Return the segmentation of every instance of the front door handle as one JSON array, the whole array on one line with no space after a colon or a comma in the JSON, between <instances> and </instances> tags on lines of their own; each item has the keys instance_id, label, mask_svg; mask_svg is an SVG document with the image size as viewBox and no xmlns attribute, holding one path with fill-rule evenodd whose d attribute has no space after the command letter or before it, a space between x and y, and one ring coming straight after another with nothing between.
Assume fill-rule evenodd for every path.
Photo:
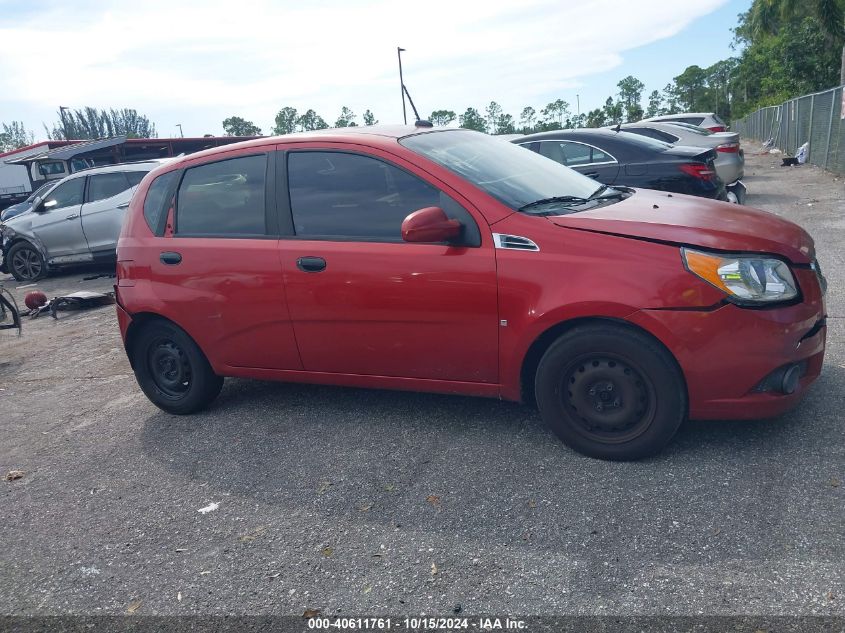
<instances>
[{"instance_id":1,"label":"front door handle","mask_svg":"<svg viewBox=\"0 0 845 633\"><path fill-rule=\"evenodd\" d=\"M117 205L116 209L124 209L128 208L130 203L129 202L125 202L127 203L124 203Z\"/></svg>"},{"instance_id":2,"label":"front door handle","mask_svg":"<svg viewBox=\"0 0 845 633\"><path fill-rule=\"evenodd\" d=\"M308 256L306 257L301 257L297 259L297 267L304 272L322 272L326 267L326 260L320 257Z\"/></svg>"},{"instance_id":3,"label":"front door handle","mask_svg":"<svg viewBox=\"0 0 845 633\"><path fill-rule=\"evenodd\" d=\"M162 252L160 255L160 259L161 263L168 265L177 265L182 261L182 257L180 253L176 252Z\"/></svg>"},{"instance_id":4,"label":"front door handle","mask_svg":"<svg viewBox=\"0 0 845 633\"><path fill-rule=\"evenodd\" d=\"M79 216L79 214L72 214L67 216L66 215L66 220L73 220L78 218Z\"/></svg>"}]
</instances>

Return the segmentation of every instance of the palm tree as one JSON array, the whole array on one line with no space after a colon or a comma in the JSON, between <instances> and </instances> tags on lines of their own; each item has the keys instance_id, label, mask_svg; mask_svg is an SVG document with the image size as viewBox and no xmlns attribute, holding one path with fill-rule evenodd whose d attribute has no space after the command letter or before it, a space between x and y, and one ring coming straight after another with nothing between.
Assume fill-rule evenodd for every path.
<instances>
[{"instance_id":1,"label":"palm tree","mask_svg":"<svg viewBox=\"0 0 845 633\"><path fill-rule=\"evenodd\" d=\"M793 18L811 15L817 19L823 31L832 44L842 44L842 51L840 73L840 84L845 84L845 0L754 0L750 13L750 23L754 32L776 33L781 25Z\"/></svg>"}]
</instances>

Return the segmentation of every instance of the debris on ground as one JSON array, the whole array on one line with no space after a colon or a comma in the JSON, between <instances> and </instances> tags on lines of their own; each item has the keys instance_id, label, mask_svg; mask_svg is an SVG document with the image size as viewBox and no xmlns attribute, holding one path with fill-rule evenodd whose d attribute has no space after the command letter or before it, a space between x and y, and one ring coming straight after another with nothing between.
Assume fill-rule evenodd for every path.
<instances>
[{"instance_id":1,"label":"debris on ground","mask_svg":"<svg viewBox=\"0 0 845 633\"><path fill-rule=\"evenodd\" d=\"M211 502L210 504L202 508L198 509L198 512L204 515L216 510L219 508L220 504L216 502Z\"/></svg>"},{"instance_id":2,"label":"debris on ground","mask_svg":"<svg viewBox=\"0 0 845 633\"><path fill-rule=\"evenodd\" d=\"M19 470L9 470L3 479L6 481L12 481L20 479L25 475L25 471Z\"/></svg>"},{"instance_id":3,"label":"debris on ground","mask_svg":"<svg viewBox=\"0 0 845 633\"><path fill-rule=\"evenodd\" d=\"M142 604L142 600L137 600L132 602L127 606L126 613L128 614L132 614L139 609Z\"/></svg>"},{"instance_id":4,"label":"debris on ground","mask_svg":"<svg viewBox=\"0 0 845 633\"><path fill-rule=\"evenodd\" d=\"M320 615L322 610L318 609L307 609L303 612L302 617L305 618L313 618Z\"/></svg>"},{"instance_id":5,"label":"debris on ground","mask_svg":"<svg viewBox=\"0 0 845 633\"><path fill-rule=\"evenodd\" d=\"M54 319L58 319L57 312L79 310L114 304L115 300L114 292L107 292L103 293L88 291L80 291L66 295L55 297L47 301L43 293L39 291L34 291L26 295L25 302L30 311L23 313L31 318L36 318L47 311ZM43 295L45 300L42 304L39 297L33 297L33 305L40 302L36 307L31 306L29 300L31 295Z\"/></svg>"}]
</instances>

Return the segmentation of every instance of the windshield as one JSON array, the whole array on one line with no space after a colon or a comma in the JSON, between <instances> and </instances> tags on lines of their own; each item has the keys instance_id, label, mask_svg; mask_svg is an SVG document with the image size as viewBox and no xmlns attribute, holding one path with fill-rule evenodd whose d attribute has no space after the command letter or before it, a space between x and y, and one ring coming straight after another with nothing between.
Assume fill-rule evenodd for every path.
<instances>
[{"instance_id":1,"label":"windshield","mask_svg":"<svg viewBox=\"0 0 845 633\"><path fill-rule=\"evenodd\" d=\"M481 133L462 130L452 130L413 135L399 140L402 145L456 173L516 211L536 201L557 198L571 198L587 199L602 188L601 184L535 152Z\"/></svg>"}]
</instances>

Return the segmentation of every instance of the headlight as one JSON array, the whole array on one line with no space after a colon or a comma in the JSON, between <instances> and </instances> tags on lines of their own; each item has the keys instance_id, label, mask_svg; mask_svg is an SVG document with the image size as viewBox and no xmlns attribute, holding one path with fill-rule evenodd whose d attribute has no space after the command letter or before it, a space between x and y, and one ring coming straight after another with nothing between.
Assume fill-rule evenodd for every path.
<instances>
[{"instance_id":1,"label":"headlight","mask_svg":"<svg viewBox=\"0 0 845 633\"><path fill-rule=\"evenodd\" d=\"M687 269L697 276L723 291L740 303L762 304L787 301L798 297L797 285L787 263L779 259L769 257L752 255L723 255L682 248L681 254Z\"/></svg>"}]
</instances>

